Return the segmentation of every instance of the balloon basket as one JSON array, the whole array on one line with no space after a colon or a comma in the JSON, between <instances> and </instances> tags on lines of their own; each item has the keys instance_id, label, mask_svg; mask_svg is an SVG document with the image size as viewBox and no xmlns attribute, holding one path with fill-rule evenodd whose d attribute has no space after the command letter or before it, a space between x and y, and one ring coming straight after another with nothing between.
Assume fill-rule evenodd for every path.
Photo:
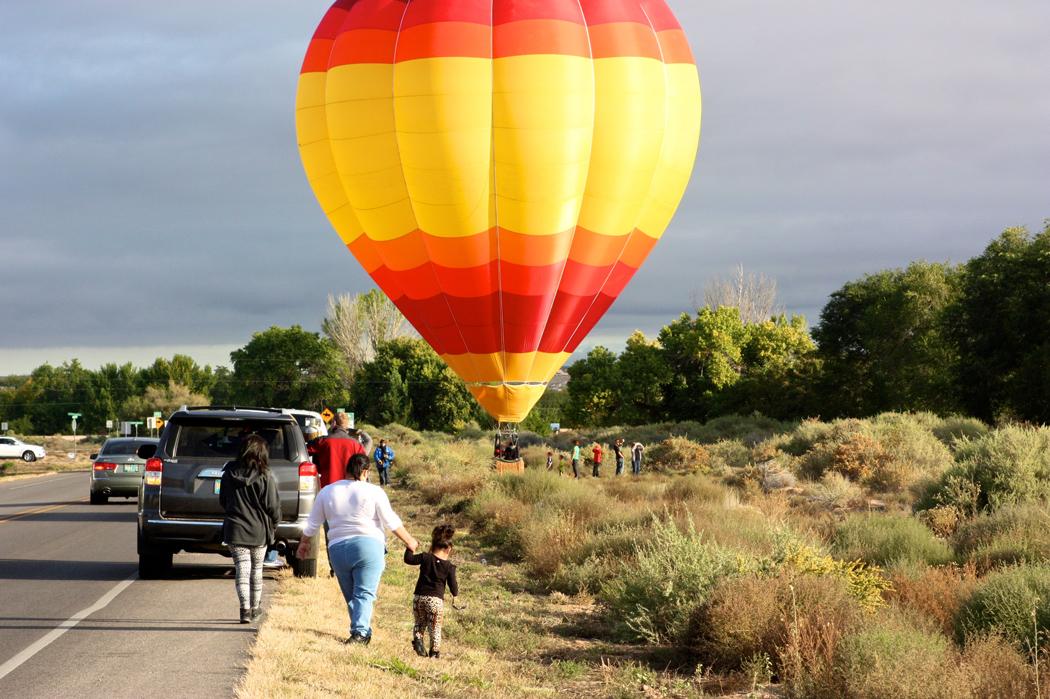
<instances>
[{"instance_id":1,"label":"balloon basket","mask_svg":"<svg viewBox=\"0 0 1050 699\"><path fill-rule=\"evenodd\" d=\"M524 473L525 469L524 459L519 458L519 459L511 461L500 459L494 460L496 473L499 475L510 474L519 474Z\"/></svg>"}]
</instances>

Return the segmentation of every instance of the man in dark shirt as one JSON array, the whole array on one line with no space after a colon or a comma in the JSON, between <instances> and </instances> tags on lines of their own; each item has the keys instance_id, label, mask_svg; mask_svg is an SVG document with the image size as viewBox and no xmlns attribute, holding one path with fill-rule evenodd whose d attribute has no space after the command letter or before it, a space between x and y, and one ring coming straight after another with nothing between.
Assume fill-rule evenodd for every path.
<instances>
[{"instance_id":1,"label":"man in dark shirt","mask_svg":"<svg viewBox=\"0 0 1050 699\"><path fill-rule=\"evenodd\" d=\"M615 459L616 468L615 469L615 475L618 476L622 475L624 470L624 457L622 449L624 441L621 437L613 441L613 448Z\"/></svg>"}]
</instances>

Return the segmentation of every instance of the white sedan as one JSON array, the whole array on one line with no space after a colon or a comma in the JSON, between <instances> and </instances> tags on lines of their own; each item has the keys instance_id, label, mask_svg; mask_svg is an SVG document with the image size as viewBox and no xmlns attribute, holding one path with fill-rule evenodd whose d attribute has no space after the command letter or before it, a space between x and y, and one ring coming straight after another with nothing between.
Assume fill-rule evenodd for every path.
<instances>
[{"instance_id":1,"label":"white sedan","mask_svg":"<svg viewBox=\"0 0 1050 699\"><path fill-rule=\"evenodd\" d=\"M33 462L46 456L45 450L39 446L24 443L17 439L12 437L0 437L0 458L19 458L26 462Z\"/></svg>"}]
</instances>

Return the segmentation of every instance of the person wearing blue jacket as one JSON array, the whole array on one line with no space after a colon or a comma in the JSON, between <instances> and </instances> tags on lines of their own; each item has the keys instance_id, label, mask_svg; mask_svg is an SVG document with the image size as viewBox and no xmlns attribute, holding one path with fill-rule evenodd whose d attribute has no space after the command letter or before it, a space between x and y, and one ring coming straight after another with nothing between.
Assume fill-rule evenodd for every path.
<instances>
[{"instance_id":1,"label":"person wearing blue jacket","mask_svg":"<svg viewBox=\"0 0 1050 699\"><path fill-rule=\"evenodd\" d=\"M385 486L389 484L389 469L393 462L395 457L394 450L386 444L385 439L381 439L374 453L374 458L380 478L380 485Z\"/></svg>"}]
</instances>

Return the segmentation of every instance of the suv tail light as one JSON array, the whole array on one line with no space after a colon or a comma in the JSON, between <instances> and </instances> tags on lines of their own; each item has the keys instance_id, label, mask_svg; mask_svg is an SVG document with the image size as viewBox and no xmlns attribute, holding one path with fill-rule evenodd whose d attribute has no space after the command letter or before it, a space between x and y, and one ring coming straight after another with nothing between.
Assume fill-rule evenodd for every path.
<instances>
[{"instance_id":1,"label":"suv tail light","mask_svg":"<svg viewBox=\"0 0 1050 699\"><path fill-rule=\"evenodd\" d=\"M93 471L115 471L117 464L110 462L95 462L93 466Z\"/></svg>"},{"instance_id":2,"label":"suv tail light","mask_svg":"<svg viewBox=\"0 0 1050 699\"><path fill-rule=\"evenodd\" d=\"M316 465L310 461L300 462L299 469L299 492L315 492L317 489L318 481L317 479L318 475Z\"/></svg>"},{"instance_id":3,"label":"suv tail light","mask_svg":"<svg viewBox=\"0 0 1050 699\"><path fill-rule=\"evenodd\" d=\"M154 457L147 460L145 466L145 484L151 486L160 486L161 484L163 469L163 460Z\"/></svg>"}]
</instances>

